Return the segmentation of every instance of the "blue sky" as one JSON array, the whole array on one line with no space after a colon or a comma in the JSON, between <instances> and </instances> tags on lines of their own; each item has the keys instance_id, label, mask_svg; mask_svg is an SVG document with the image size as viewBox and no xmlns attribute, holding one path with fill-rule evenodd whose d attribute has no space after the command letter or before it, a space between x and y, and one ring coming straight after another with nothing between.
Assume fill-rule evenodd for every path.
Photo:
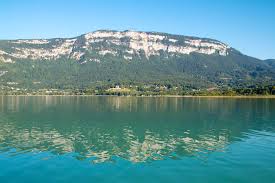
<instances>
[{"instance_id":1,"label":"blue sky","mask_svg":"<svg viewBox=\"0 0 275 183\"><path fill-rule=\"evenodd\" d=\"M275 0L73 0L4 0L0 2L0 39L37 38L72 37L99 29L132 30L151 31L166 32L176 34L214 38L224 42L248 55L264 59L269 58L275 58Z\"/></svg>"}]
</instances>

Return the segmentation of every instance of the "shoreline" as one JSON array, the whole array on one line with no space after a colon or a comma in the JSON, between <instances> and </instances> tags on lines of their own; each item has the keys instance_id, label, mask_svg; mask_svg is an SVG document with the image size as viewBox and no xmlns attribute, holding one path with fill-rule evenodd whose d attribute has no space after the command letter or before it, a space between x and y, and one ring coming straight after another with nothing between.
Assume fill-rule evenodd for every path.
<instances>
[{"instance_id":1,"label":"shoreline","mask_svg":"<svg viewBox=\"0 0 275 183\"><path fill-rule=\"evenodd\" d=\"M147 96L126 96L108 95L0 95L0 97L115 97L128 98L132 97L143 98L233 98L240 99L244 98L251 99L275 99L275 95L272 95L264 96L265 95L249 96L240 95L236 96L225 96L227 95L221 96L204 96L182 95L184 96L178 95L165 95Z\"/></svg>"}]
</instances>

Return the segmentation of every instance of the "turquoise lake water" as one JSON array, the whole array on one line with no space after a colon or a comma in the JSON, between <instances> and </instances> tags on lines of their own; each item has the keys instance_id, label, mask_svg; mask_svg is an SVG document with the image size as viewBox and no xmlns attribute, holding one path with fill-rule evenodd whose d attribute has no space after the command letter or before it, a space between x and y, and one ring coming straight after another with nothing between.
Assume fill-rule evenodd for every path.
<instances>
[{"instance_id":1,"label":"turquoise lake water","mask_svg":"<svg viewBox=\"0 0 275 183\"><path fill-rule=\"evenodd\" d=\"M275 99L197 98L180 98L98 97L65 97L43 96L41 97L0 97L0 183L15 183L22 182L26 183L71 182L98 182L127 183L182 182L195 183L200 182L223 183L275 183Z\"/></svg>"}]
</instances>

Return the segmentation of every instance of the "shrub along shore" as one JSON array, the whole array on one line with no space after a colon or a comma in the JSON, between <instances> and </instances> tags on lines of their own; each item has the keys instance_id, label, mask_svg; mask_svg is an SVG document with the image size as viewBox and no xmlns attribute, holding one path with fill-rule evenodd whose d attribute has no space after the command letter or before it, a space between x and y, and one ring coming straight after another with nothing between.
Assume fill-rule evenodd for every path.
<instances>
[{"instance_id":1,"label":"shrub along shore","mask_svg":"<svg viewBox=\"0 0 275 183\"><path fill-rule=\"evenodd\" d=\"M104 86L87 88L79 89L57 89L53 88L47 89L31 89L9 88L4 88L0 89L0 95L93 95L116 96L238 96L271 96L275 96L275 86L254 86L242 88L215 88L215 87L204 89L191 89L187 88L168 85L166 86L153 85L147 86L122 86L117 85L113 86Z\"/></svg>"}]
</instances>

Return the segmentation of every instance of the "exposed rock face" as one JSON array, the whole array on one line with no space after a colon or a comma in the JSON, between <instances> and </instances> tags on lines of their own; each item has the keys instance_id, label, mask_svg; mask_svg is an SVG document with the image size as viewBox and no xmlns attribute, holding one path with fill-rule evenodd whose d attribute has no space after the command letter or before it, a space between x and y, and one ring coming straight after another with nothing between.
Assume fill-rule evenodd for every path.
<instances>
[{"instance_id":1,"label":"exposed rock face","mask_svg":"<svg viewBox=\"0 0 275 183\"><path fill-rule=\"evenodd\" d=\"M126 60L132 60L134 56L139 56L142 54L148 59L152 56L156 56L162 53L171 54L189 54L194 52L208 55L213 54L218 54L221 56L225 56L228 54L230 47L225 44L215 40L173 35L158 33L141 32L131 31L125 31L121 32L117 31L98 31L90 33L71 39L55 39L23 40L6 41L5 49L0 47L0 61L13 63L12 62L17 59L46 60L55 60L62 57L76 60L80 60L88 53L92 52L100 56L110 55L113 56L120 56ZM99 61L98 58L91 58L88 60L95 60Z\"/></svg>"}]
</instances>

